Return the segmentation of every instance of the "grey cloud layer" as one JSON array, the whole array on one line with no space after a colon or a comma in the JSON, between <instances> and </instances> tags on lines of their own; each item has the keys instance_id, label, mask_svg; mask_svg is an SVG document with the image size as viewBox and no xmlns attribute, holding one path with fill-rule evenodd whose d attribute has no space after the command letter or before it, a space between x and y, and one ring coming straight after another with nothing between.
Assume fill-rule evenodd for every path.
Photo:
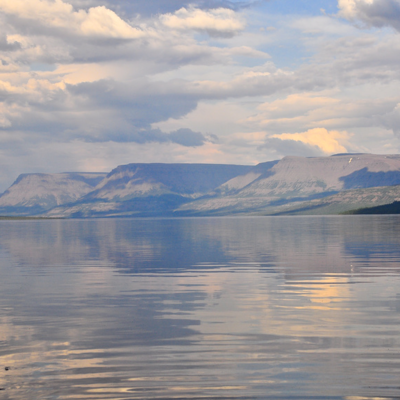
<instances>
[{"instance_id":1,"label":"grey cloud layer","mask_svg":"<svg viewBox=\"0 0 400 400\"><path fill-rule=\"evenodd\" d=\"M205 43L198 43L189 32L205 32L212 36L230 37L240 32L245 26L230 9L220 9L205 11L191 7L181 9L172 14L157 15L150 19L135 19L131 21L125 20L109 9L103 6L92 7L87 10L76 10L69 4L62 1L54 3L49 0L37 0L38 8L31 2L31 9L24 9L22 0L15 0L13 7L4 0L0 0L0 13L7 36L0 37L0 48L7 50L20 50L13 55L12 61L21 64L28 64L34 62L43 62L51 64L90 63L116 62L118 60L128 60L134 62L142 62L151 67L148 71L158 72L164 70L174 69L182 65L209 65L230 62L232 56L262 57L267 55L244 46L224 49Z\"/></svg>"},{"instance_id":2,"label":"grey cloud layer","mask_svg":"<svg viewBox=\"0 0 400 400\"><path fill-rule=\"evenodd\" d=\"M4 150L13 141L19 141L19 151L24 152L43 143L56 146L79 143L97 148L121 143L121 147L139 143L138 152L154 143L175 143L181 146L167 146L191 157L196 151L207 160L222 162L222 157L229 153L230 161L236 162L236 155L253 152L244 162L258 160L257 148L270 158L278 154L323 155L323 148L298 141L268 136L274 134L302 132L315 128L349 131L364 128L378 127L400 134L400 96L380 94L380 87L398 85L400 78L400 44L398 34L386 30L382 33L358 30L342 19L320 16L313 29L319 29L326 22L336 20L331 33L316 31L309 33L287 21L273 31L253 25L248 12L235 12L253 2L199 1L195 7L187 0L166 1L86 0L63 1L41 0L0 0L0 8L4 10L0 19L4 31L0 38L0 123ZM340 0L341 15L353 21L361 21L370 26L396 26L398 0ZM254 116L234 125L235 115L205 115L200 117L214 119L222 126L224 117L233 127L231 133L214 131L212 124L203 124L193 116L200 102L216 104L231 103L238 108L253 107L243 114ZM310 51L290 66L278 68L265 52L279 44L279 36L291 35L290 46L309 46ZM376 98L364 99L359 93L344 99L340 94L341 88L358 88L373 84ZM290 95L298 95L298 102L290 103ZM264 103L264 108L256 109L259 103ZM169 127L157 128L163 122ZM241 106L250 100L253 105Z\"/></svg>"},{"instance_id":3,"label":"grey cloud layer","mask_svg":"<svg viewBox=\"0 0 400 400\"><path fill-rule=\"evenodd\" d=\"M10 3L0 0L0 6L8 33L0 41L0 45L8 54L2 53L1 63L14 70L18 85L0 82L1 103L9 109L4 109L0 122L7 131L30 133L30 139L42 137L46 140L64 141L76 139L97 142L105 141L145 143L150 142L172 142L187 146L199 146L214 138L189 129L181 129L168 133L150 127L153 123L183 116L196 108L200 96L181 88L180 82L164 83L150 83L144 75L176 69L183 65L228 63L232 55L246 54L252 56L253 49L245 48L222 49L204 44L198 44L189 31L203 31L216 36L231 36L243 26L233 11L222 9L204 11L195 8L181 9L176 13L156 17L146 22L128 23L111 10L97 3L85 10L73 8L70 4L62 1L37 0L27 5L21 0ZM130 84L111 79L59 86L62 74L38 74L26 71L26 67L34 63L55 64L66 64L87 63L95 65L108 64L111 69L116 67L116 62L122 59L130 61L132 70ZM131 80L136 74L140 80Z\"/></svg>"},{"instance_id":4,"label":"grey cloud layer","mask_svg":"<svg viewBox=\"0 0 400 400\"><path fill-rule=\"evenodd\" d=\"M291 140L282 140L278 138L266 138L265 142L266 143L259 147L260 150L269 149L267 150L272 150L279 154L289 154L294 156L307 157L315 157L324 156L325 154L321 149L316 146L314 146L297 141Z\"/></svg>"},{"instance_id":5,"label":"grey cloud layer","mask_svg":"<svg viewBox=\"0 0 400 400\"><path fill-rule=\"evenodd\" d=\"M34 91L30 93L15 93L4 90L0 92L3 102L19 110L17 115L8 115L10 123L2 128L6 131L23 131L32 135L39 134L49 140L61 141L77 139L93 142L108 142L106 141L143 143L150 142L172 142L187 146L199 146L212 139L189 129L182 129L169 133L165 133L158 129L152 129L151 124L171 118L179 118L197 107L197 99L192 95L174 92L174 88L167 84L159 85L143 82L127 85L111 80L103 80L94 82L75 85L67 85L65 90L58 88L49 89L39 88L39 93Z\"/></svg>"},{"instance_id":6,"label":"grey cloud layer","mask_svg":"<svg viewBox=\"0 0 400 400\"><path fill-rule=\"evenodd\" d=\"M67 85L67 91L72 95L82 113L86 111L90 120L79 126L94 127L83 132L78 128L76 134L78 138L90 141L108 141L145 143L150 142L174 142L186 146L201 146L207 139L203 134L187 129L182 129L169 133L165 133L158 129L152 129L151 124L171 118L179 118L196 108L197 100L194 96L178 93L168 84L159 84L143 83L127 85L110 80L105 80L77 85ZM98 126L98 118L99 114L102 121L103 128Z\"/></svg>"},{"instance_id":7,"label":"grey cloud layer","mask_svg":"<svg viewBox=\"0 0 400 400\"><path fill-rule=\"evenodd\" d=\"M319 91L342 86L356 86L366 84L384 84L400 80L400 43L397 39L390 38L386 41L380 41L372 39L364 41L357 39L339 39L326 44L326 47L307 63L292 71L272 68L269 62L266 68L244 73L227 82L202 81L187 83L188 91L203 98L220 99L250 96L269 96L277 93L284 94L295 92Z\"/></svg>"},{"instance_id":8,"label":"grey cloud layer","mask_svg":"<svg viewBox=\"0 0 400 400\"><path fill-rule=\"evenodd\" d=\"M390 26L400 32L400 0L339 0L340 15L351 20L358 20L363 22L368 27L380 27Z\"/></svg>"},{"instance_id":9,"label":"grey cloud layer","mask_svg":"<svg viewBox=\"0 0 400 400\"><path fill-rule=\"evenodd\" d=\"M143 78L129 83L118 82L114 79L103 80L72 85L67 85L65 89L50 87L39 80L34 89L9 90L4 86L0 90L4 103L17 108L18 112L6 116L10 124L5 129L32 132L44 132L44 136L60 140L82 139L88 141L108 141L145 143L151 141L167 142L174 141L183 145L199 145L207 139L204 135L187 133L188 139L184 139L182 131L171 136L151 128L152 124L173 118L178 119L195 110L199 101L206 99L221 99L271 95L277 93L307 92L345 85L359 85L365 83L400 80L400 44L391 38L384 42L356 38L329 42L315 58L295 71L279 70L269 63L255 71L246 72L227 82L172 80L165 82L149 81ZM341 123L337 118L333 128L354 126L379 125L398 133L399 125L397 101L393 99L379 105L375 102L359 104L359 110L346 108L350 104L334 105L331 109L330 120L334 119L333 114L342 116ZM270 115L270 122L264 126L276 133L293 130L290 120L282 122L277 115ZM302 129L310 127L305 118Z\"/></svg>"},{"instance_id":10,"label":"grey cloud layer","mask_svg":"<svg viewBox=\"0 0 400 400\"><path fill-rule=\"evenodd\" d=\"M201 9L226 8L236 10L249 7L260 2L259 0L231 1L227 0L201 0L197 1L189 0L154 0L150 1L146 0L135 0L135 2L123 0L104 0L100 2L96 0L74 0L70 3L79 8L89 8L99 4L105 5L109 8L123 12L129 15L139 14L148 17L157 14L171 13L183 7L187 7L194 4Z\"/></svg>"},{"instance_id":11,"label":"grey cloud layer","mask_svg":"<svg viewBox=\"0 0 400 400\"><path fill-rule=\"evenodd\" d=\"M344 99L305 94L301 95L289 96L285 99L274 101L270 103L266 103L259 107L259 113L248 119L248 123L258 126L273 134L298 132L299 128L305 130L317 128L322 126L330 130L349 130L362 127L384 127L398 133L400 127L399 108L400 98L381 100L361 100L356 98Z\"/></svg>"}]
</instances>

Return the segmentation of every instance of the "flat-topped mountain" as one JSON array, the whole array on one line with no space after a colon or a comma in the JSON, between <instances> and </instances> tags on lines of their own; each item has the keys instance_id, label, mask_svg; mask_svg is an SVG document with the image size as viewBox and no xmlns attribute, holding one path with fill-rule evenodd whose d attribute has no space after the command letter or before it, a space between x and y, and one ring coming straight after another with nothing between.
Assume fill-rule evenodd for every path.
<instances>
[{"instance_id":1,"label":"flat-topped mountain","mask_svg":"<svg viewBox=\"0 0 400 400\"><path fill-rule=\"evenodd\" d=\"M127 201L138 197L159 196L169 194L179 195L185 197L194 198L205 195L222 184L240 174L243 174L253 168L250 166L215 164L165 164L157 163L155 164L131 164L119 166L109 173L107 176L90 194L85 197L85 200L103 199L110 201Z\"/></svg>"},{"instance_id":2,"label":"flat-topped mountain","mask_svg":"<svg viewBox=\"0 0 400 400\"><path fill-rule=\"evenodd\" d=\"M58 217L164 216L254 214L268 215L306 212L319 213L335 213L366 206L370 207L400 200L400 155L343 154L333 156L310 158L288 156L280 160L263 163L253 166L210 164L130 164L117 167L108 174L67 173L63 174L22 174L16 181L0 198L0 215L40 215Z\"/></svg>"},{"instance_id":3,"label":"flat-topped mountain","mask_svg":"<svg viewBox=\"0 0 400 400\"><path fill-rule=\"evenodd\" d=\"M59 207L52 210L47 214L51 216L70 216L75 217L98 216L119 216L123 215L154 216L168 215L181 205L196 198L206 196L222 184L238 175L247 173L252 167L251 166L216 164L166 164L157 163L153 164L131 164L120 166L111 171L103 181L99 183L93 191L84 196L72 207Z\"/></svg>"},{"instance_id":4,"label":"flat-topped mountain","mask_svg":"<svg viewBox=\"0 0 400 400\"><path fill-rule=\"evenodd\" d=\"M10 188L3 193L0 197L0 215L32 215L40 213L62 204L74 202L86 194L92 191L97 184L105 178L106 173L69 173L47 174L38 173L34 174L24 174L20 175Z\"/></svg>"},{"instance_id":5,"label":"flat-topped mountain","mask_svg":"<svg viewBox=\"0 0 400 400\"><path fill-rule=\"evenodd\" d=\"M222 186L235 186L236 182L249 176L248 183L239 193L243 196L297 197L324 192L333 192L347 189L362 188L377 186L386 186L400 183L400 156L384 156L367 154L351 155L341 155L329 157L308 158L291 156L285 157L269 169L265 173L258 176L257 172L262 163L255 167L245 176L238 176Z\"/></svg>"},{"instance_id":6,"label":"flat-topped mountain","mask_svg":"<svg viewBox=\"0 0 400 400\"><path fill-rule=\"evenodd\" d=\"M302 200L304 201L327 196L346 190L397 185L400 184L400 155L380 155L363 154L310 158L287 156L260 175L257 165L246 174L238 176L225 183L221 188L227 188L231 190L222 190L223 195L208 199L203 199L181 206L178 211L189 214L204 213L221 214L232 213L253 212L264 208Z\"/></svg>"}]
</instances>

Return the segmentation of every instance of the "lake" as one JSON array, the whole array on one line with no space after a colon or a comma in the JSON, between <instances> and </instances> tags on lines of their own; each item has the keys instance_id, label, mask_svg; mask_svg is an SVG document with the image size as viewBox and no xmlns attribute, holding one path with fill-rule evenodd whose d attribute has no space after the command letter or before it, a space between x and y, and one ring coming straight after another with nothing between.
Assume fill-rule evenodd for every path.
<instances>
[{"instance_id":1,"label":"lake","mask_svg":"<svg viewBox=\"0 0 400 400\"><path fill-rule=\"evenodd\" d=\"M328 216L323 217L279 217L170 219L33 220L0 221L0 398L13 400L74 399L338 399L400 399L400 216Z\"/></svg>"}]
</instances>

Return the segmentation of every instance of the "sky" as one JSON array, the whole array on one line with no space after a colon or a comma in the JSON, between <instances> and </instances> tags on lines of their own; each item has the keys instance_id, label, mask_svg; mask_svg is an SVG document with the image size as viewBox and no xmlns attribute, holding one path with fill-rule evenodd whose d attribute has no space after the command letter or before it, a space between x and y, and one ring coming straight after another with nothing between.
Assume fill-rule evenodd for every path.
<instances>
[{"instance_id":1,"label":"sky","mask_svg":"<svg viewBox=\"0 0 400 400\"><path fill-rule=\"evenodd\" d=\"M184 0L0 0L0 191L5 190L21 173L78 171L107 172L121 164L146 162L223 163L252 165L290 155L313 157L349 152L397 154L400 148L400 0L200 0L196 2Z\"/></svg>"}]
</instances>

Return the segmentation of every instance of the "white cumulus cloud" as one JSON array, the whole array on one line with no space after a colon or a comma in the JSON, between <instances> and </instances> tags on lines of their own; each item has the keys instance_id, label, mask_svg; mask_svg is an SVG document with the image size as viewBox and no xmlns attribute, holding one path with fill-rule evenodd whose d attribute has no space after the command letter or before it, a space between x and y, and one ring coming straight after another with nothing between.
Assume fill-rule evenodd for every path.
<instances>
[{"instance_id":1,"label":"white cumulus cloud","mask_svg":"<svg viewBox=\"0 0 400 400\"><path fill-rule=\"evenodd\" d=\"M46 34L48 30L59 30L83 36L104 37L124 39L132 39L141 37L143 35L142 31L130 25L111 10L104 6L92 7L88 11L82 10L75 11L72 5L59 0L15 0L11 1L7 0L0 0L0 12L20 20L25 23L27 28L37 34Z\"/></svg>"},{"instance_id":2,"label":"white cumulus cloud","mask_svg":"<svg viewBox=\"0 0 400 400\"><path fill-rule=\"evenodd\" d=\"M345 131L329 131L324 128L315 128L309 130L305 132L297 133L285 133L277 135L272 135L271 138L276 138L282 140L288 140L298 142L317 147L325 154L344 153L348 152L344 145L347 141L349 137L349 133Z\"/></svg>"},{"instance_id":3,"label":"white cumulus cloud","mask_svg":"<svg viewBox=\"0 0 400 400\"><path fill-rule=\"evenodd\" d=\"M206 32L211 36L233 36L244 29L244 24L233 10L223 8L213 9L207 11L194 8L185 8L183 7L174 13L170 13L160 16L161 22L170 29L183 30L192 30Z\"/></svg>"}]
</instances>

